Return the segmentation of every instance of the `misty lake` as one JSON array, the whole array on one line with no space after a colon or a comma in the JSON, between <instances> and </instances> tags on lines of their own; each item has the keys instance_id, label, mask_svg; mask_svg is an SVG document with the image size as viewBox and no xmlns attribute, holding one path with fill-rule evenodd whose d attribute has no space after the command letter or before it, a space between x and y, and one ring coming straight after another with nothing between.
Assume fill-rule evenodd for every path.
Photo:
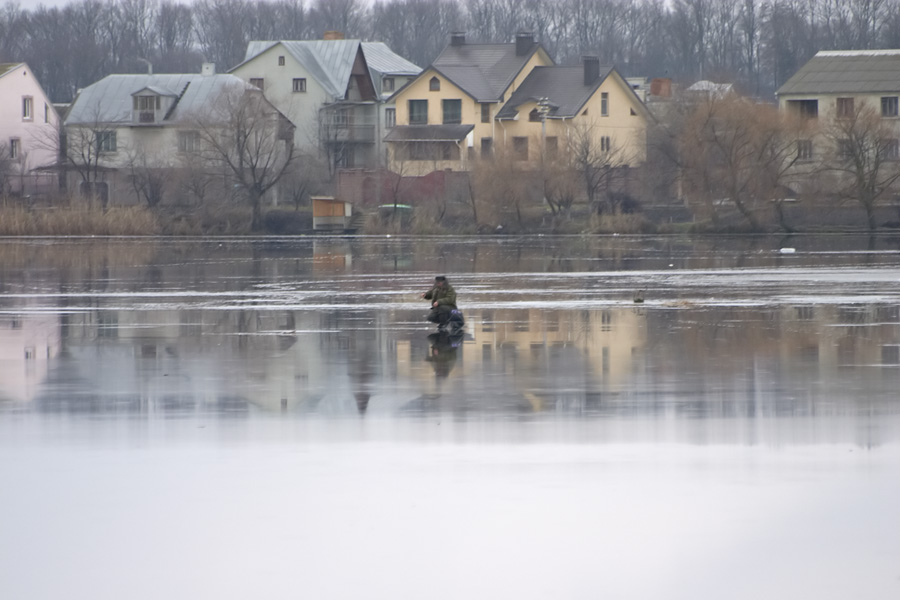
<instances>
[{"instance_id":1,"label":"misty lake","mask_svg":"<svg viewBox=\"0 0 900 600\"><path fill-rule=\"evenodd\" d=\"M807 235L790 237L503 236L493 237L313 237L250 239L64 238L0 239L0 587L8 598L573 598L886 599L900 597L900 299L900 236ZM429 305L419 297L441 273L454 285L467 324L461 335L441 335L424 319Z\"/></svg>"}]
</instances>

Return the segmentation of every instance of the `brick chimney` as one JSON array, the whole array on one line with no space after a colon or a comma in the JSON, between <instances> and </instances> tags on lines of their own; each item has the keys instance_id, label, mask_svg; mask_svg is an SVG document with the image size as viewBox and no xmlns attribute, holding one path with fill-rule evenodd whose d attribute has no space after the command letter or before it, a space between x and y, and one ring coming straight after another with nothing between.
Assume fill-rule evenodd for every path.
<instances>
[{"instance_id":1,"label":"brick chimney","mask_svg":"<svg viewBox=\"0 0 900 600\"><path fill-rule=\"evenodd\" d=\"M334 30L330 30L324 32L322 39L330 41L333 40L342 40L346 38L343 32Z\"/></svg>"},{"instance_id":2,"label":"brick chimney","mask_svg":"<svg viewBox=\"0 0 900 600\"><path fill-rule=\"evenodd\" d=\"M599 56L587 55L582 57L583 63L584 85L587 86L591 86L598 82L600 73Z\"/></svg>"},{"instance_id":3,"label":"brick chimney","mask_svg":"<svg viewBox=\"0 0 900 600\"><path fill-rule=\"evenodd\" d=\"M672 91L672 81L668 78L655 78L651 80L650 91L650 95L665 98L671 97Z\"/></svg>"},{"instance_id":4,"label":"brick chimney","mask_svg":"<svg viewBox=\"0 0 900 600\"><path fill-rule=\"evenodd\" d=\"M516 34L516 56L526 56L534 44L534 37L532 32L523 31Z\"/></svg>"},{"instance_id":5,"label":"brick chimney","mask_svg":"<svg viewBox=\"0 0 900 600\"><path fill-rule=\"evenodd\" d=\"M465 45L466 41L466 32L461 32L452 32L450 38L450 46L461 46Z\"/></svg>"}]
</instances>

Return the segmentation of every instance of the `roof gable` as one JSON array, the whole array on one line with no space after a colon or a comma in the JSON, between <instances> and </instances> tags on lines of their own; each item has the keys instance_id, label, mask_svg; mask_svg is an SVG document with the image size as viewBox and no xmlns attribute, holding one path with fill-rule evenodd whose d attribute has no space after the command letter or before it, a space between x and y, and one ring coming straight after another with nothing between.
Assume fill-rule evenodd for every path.
<instances>
[{"instance_id":1,"label":"roof gable","mask_svg":"<svg viewBox=\"0 0 900 600\"><path fill-rule=\"evenodd\" d=\"M632 88L614 67L608 66L599 68L599 76L593 84L584 85L584 67L554 66L547 66L534 68L497 114L498 119L516 119L519 106L547 97L550 107L549 118L574 118L606 81L614 81L634 99L635 104L641 108L646 117L649 113Z\"/></svg>"},{"instance_id":2,"label":"roof gable","mask_svg":"<svg viewBox=\"0 0 900 600\"><path fill-rule=\"evenodd\" d=\"M800 94L812 95L842 93L876 93L885 92L900 93L900 50L845 51L820 51L805 64L779 88L775 95Z\"/></svg>"},{"instance_id":3,"label":"roof gable","mask_svg":"<svg viewBox=\"0 0 900 600\"><path fill-rule=\"evenodd\" d=\"M539 43L532 43L528 51L520 54L516 52L517 45L513 43L505 44L472 44L466 43L459 45L448 45L431 65L455 84L479 102L497 102L535 53L542 52L551 63L549 56Z\"/></svg>"},{"instance_id":4,"label":"roof gable","mask_svg":"<svg viewBox=\"0 0 900 600\"><path fill-rule=\"evenodd\" d=\"M361 49L372 79L372 72L387 74L415 75L422 71L419 67L393 52L386 44L379 42L361 42L357 40L303 40L299 41L283 40L281 41L251 41L248 46L244 61L229 71L231 72L275 46L280 45L299 63L305 67L313 78L334 98L343 98L346 94L354 64Z\"/></svg>"}]
</instances>

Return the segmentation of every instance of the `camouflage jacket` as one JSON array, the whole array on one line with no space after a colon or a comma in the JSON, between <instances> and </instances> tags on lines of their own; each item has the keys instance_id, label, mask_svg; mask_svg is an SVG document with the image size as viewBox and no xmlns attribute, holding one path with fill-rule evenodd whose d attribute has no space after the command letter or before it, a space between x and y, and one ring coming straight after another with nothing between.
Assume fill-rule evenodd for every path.
<instances>
[{"instance_id":1,"label":"camouflage jacket","mask_svg":"<svg viewBox=\"0 0 900 600\"><path fill-rule=\"evenodd\" d=\"M439 306L445 305L455 309L456 307L456 293L453 287L448 283L442 287L436 286L424 294L424 298L433 302L437 302Z\"/></svg>"}]
</instances>

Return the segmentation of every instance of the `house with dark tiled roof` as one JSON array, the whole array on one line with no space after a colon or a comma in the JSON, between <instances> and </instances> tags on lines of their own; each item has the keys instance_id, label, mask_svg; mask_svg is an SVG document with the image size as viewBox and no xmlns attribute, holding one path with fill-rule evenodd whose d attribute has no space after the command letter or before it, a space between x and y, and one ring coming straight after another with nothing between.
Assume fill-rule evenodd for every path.
<instances>
[{"instance_id":1,"label":"house with dark tiled roof","mask_svg":"<svg viewBox=\"0 0 900 600\"><path fill-rule=\"evenodd\" d=\"M413 80L397 91L393 97L396 109L396 125L386 134L391 169L406 175L423 175L436 170L467 170L470 157L490 153L503 131L495 118L503 106L536 67L553 65L553 61L542 45L536 42L530 33L519 33L514 43L498 44L468 43L464 33L453 33L449 44L434 61Z\"/></svg>"},{"instance_id":2,"label":"house with dark tiled roof","mask_svg":"<svg viewBox=\"0 0 900 600\"><path fill-rule=\"evenodd\" d=\"M382 141L386 128L393 125L394 114L389 99L394 92L421 73L421 68L395 53L385 43L343 39L339 32L327 32L325 39L297 41L250 41L244 61L231 69L230 73L262 89L267 99L295 124L295 146L306 152L324 151L331 168L376 167L383 161Z\"/></svg>"},{"instance_id":3,"label":"house with dark tiled roof","mask_svg":"<svg viewBox=\"0 0 900 600\"><path fill-rule=\"evenodd\" d=\"M815 122L822 127L837 120L852 118L863 106L878 114L886 126L895 128L900 139L900 53L900 49L852 50L820 51L804 65L776 91L779 109L790 115ZM835 149L822 146L823 140L808 139L798 142L798 159L813 160ZM885 156L895 159L900 158L900 145L896 138L885 143Z\"/></svg>"},{"instance_id":4,"label":"house with dark tiled roof","mask_svg":"<svg viewBox=\"0 0 900 600\"><path fill-rule=\"evenodd\" d=\"M649 112L632 87L614 67L600 65L597 57L584 57L582 66L539 66L534 68L497 113L496 118L501 134L513 156L523 161L538 162L542 156L553 159L573 144L589 140L598 151L609 155L611 164L632 166L642 163L646 156L646 128L651 117Z\"/></svg>"}]
</instances>

